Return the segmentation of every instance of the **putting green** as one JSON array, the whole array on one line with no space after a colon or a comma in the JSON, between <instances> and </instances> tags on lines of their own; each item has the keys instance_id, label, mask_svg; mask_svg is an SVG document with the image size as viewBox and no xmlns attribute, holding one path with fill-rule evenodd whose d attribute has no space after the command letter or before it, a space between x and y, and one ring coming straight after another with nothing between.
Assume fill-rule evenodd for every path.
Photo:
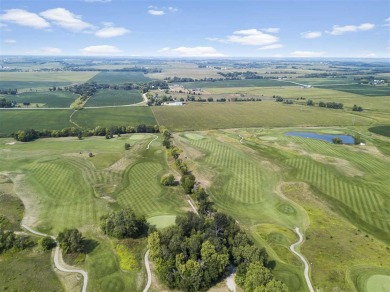
<instances>
[{"instance_id":1,"label":"putting green","mask_svg":"<svg viewBox=\"0 0 390 292\"><path fill-rule=\"evenodd\" d=\"M372 275L367 281L366 286L367 292L390 292L390 276L384 275Z\"/></svg>"},{"instance_id":2,"label":"putting green","mask_svg":"<svg viewBox=\"0 0 390 292\"><path fill-rule=\"evenodd\" d=\"M204 136L197 134L191 133L187 133L189 134L185 134L185 137L189 138L187 139L195 140L199 140L204 139Z\"/></svg>"},{"instance_id":3,"label":"putting green","mask_svg":"<svg viewBox=\"0 0 390 292\"><path fill-rule=\"evenodd\" d=\"M158 228L164 228L175 224L176 215L159 215L161 216L156 216L148 218L147 220L149 224L154 225Z\"/></svg>"}]
</instances>

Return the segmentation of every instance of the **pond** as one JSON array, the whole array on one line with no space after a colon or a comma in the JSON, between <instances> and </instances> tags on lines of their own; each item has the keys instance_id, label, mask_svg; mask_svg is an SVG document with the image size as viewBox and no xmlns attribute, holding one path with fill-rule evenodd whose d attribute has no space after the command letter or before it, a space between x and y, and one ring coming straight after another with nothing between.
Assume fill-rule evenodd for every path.
<instances>
[{"instance_id":1,"label":"pond","mask_svg":"<svg viewBox=\"0 0 390 292\"><path fill-rule=\"evenodd\" d=\"M333 143L332 139L336 138L340 138L341 139L343 144L354 144L355 141L353 137L348 135L344 135L326 134L321 134L310 132L286 132L285 135L288 136L293 136L321 140L328 142Z\"/></svg>"}]
</instances>

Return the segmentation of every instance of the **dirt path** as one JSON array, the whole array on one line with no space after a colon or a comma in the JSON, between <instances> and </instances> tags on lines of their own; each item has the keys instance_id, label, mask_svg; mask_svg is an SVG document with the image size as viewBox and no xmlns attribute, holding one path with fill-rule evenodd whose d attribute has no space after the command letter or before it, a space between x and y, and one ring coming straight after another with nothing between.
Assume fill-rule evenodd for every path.
<instances>
[{"instance_id":1,"label":"dirt path","mask_svg":"<svg viewBox=\"0 0 390 292\"><path fill-rule=\"evenodd\" d=\"M152 142L156 140L157 138L158 140L158 136L154 135L152 135L156 137L148 143L150 144L148 144L146 149L149 149Z\"/></svg>"},{"instance_id":2,"label":"dirt path","mask_svg":"<svg viewBox=\"0 0 390 292\"><path fill-rule=\"evenodd\" d=\"M239 143L240 142L242 145L243 143L243 139L245 138L241 135L239 135L240 139Z\"/></svg>"},{"instance_id":3,"label":"dirt path","mask_svg":"<svg viewBox=\"0 0 390 292\"><path fill-rule=\"evenodd\" d=\"M88 283L88 273L82 270L72 269L68 269L60 265L60 251L59 244L55 237L45 234L36 231L24 224L20 225L25 229L32 233L36 235L42 236L44 237L49 236L56 241L56 245L54 257L54 263L56 267L59 271L70 273L78 273L82 275L84 280L83 285L82 292L86 292Z\"/></svg>"},{"instance_id":4,"label":"dirt path","mask_svg":"<svg viewBox=\"0 0 390 292\"><path fill-rule=\"evenodd\" d=\"M149 261L149 249L145 254L144 260L147 273L148 278L147 283L143 291L143 292L147 292L149 289L151 285L151 271Z\"/></svg>"},{"instance_id":5,"label":"dirt path","mask_svg":"<svg viewBox=\"0 0 390 292\"><path fill-rule=\"evenodd\" d=\"M304 264L305 268L304 269L304 276L308 287L310 292L314 292L314 290L310 280L309 273L309 265L305 258L299 253L295 250L295 247L299 245L303 242L303 236L300 232L298 227L297 226L294 230L298 235L299 236L299 240L295 243L290 246L290 250L301 259L301 260Z\"/></svg>"}]
</instances>

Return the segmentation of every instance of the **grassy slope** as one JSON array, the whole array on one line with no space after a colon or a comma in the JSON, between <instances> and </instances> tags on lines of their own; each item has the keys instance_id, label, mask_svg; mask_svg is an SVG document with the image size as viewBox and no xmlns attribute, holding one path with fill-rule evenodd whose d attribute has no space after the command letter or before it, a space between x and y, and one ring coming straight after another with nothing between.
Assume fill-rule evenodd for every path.
<instances>
[{"instance_id":1,"label":"grassy slope","mask_svg":"<svg viewBox=\"0 0 390 292\"><path fill-rule=\"evenodd\" d=\"M147 217L166 214L176 215L182 213L185 202L181 196L181 188L161 187L159 183L160 177L169 170L160 143L153 142L150 150L143 150L153 137L149 135L125 135L120 138L108 140L101 138L90 138L80 141L74 138L52 139L42 139L29 143L18 143L14 145L0 144L3 149L9 149L8 155L0 157L0 171L22 171L25 175L25 182L31 191L33 199L33 206L31 216L38 216L33 220L37 229L54 235L64 228L78 227L86 237L97 245L87 255L83 265L89 273L91 289L95 291L108 291L139 290L142 285L143 272L141 261L138 269L128 273L120 271L118 258L115 251L116 242L102 235L99 227L99 217L111 210L130 206ZM131 151L124 151L123 146L126 141L132 145ZM147 186L150 192L144 196L145 179L149 179ZM140 260L142 256L137 253L143 252L137 249L135 257ZM95 153L93 158L88 157L89 152Z\"/></svg>"},{"instance_id":2,"label":"grassy slope","mask_svg":"<svg viewBox=\"0 0 390 292\"><path fill-rule=\"evenodd\" d=\"M246 102L244 103L225 103L202 104L192 103L184 106L170 107L153 107L152 109L159 124L166 126L170 129L175 131L192 130L202 130L224 128L265 127L302 126L319 126L342 125L351 125L353 116L355 119L355 125L368 125L372 122L368 118L352 115L343 111L309 107L303 107L296 105L289 105L273 102Z\"/></svg>"},{"instance_id":3,"label":"grassy slope","mask_svg":"<svg viewBox=\"0 0 390 292\"><path fill-rule=\"evenodd\" d=\"M106 106L121 105L125 105L137 103L143 101L142 95L140 94L138 90L130 90L132 91L124 90L99 90L96 94L89 98L85 105L86 107L95 106Z\"/></svg>"}]
</instances>

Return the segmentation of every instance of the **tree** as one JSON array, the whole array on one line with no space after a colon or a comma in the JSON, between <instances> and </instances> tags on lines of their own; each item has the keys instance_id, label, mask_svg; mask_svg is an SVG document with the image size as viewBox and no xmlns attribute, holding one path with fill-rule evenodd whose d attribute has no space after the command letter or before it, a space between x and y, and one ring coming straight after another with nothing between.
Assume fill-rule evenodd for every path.
<instances>
[{"instance_id":1,"label":"tree","mask_svg":"<svg viewBox=\"0 0 390 292\"><path fill-rule=\"evenodd\" d=\"M332 142L335 144L342 144L343 142L341 138L337 137L336 137L332 139Z\"/></svg>"},{"instance_id":2,"label":"tree","mask_svg":"<svg viewBox=\"0 0 390 292\"><path fill-rule=\"evenodd\" d=\"M186 194L190 194L192 191L194 187L196 181L195 180L195 176L191 174L189 175L183 175L180 181L181 181L181 184Z\"/></svg>"},{"instance_id":3,"label":"tree","mask_svg":"<svg viewBox=\"0 0 390 292\"><path fill-rule=\"evenodd\" d=\"M255 262L250 264L246 273L244 288L245 286L245 291L255 291L255 289L265 285L273 279L271 272L260 263L259 262Z\"/></svg>"},{"instance_id":4,"label":"tree","mask_svg":"<svg viewBox=\"0 0 390 292\"><path fill-rule=\"evenodd\" d=\"M64 231L60 232L57 238L58 238L60 248L62 248L65 253L80 253L84 252L84 240L81 232L77 229L65 229Z\"/></svg>"},{"instance_id":5,"label":"tree","mask_svg":"<svg viewBox=\"0 0 390 292\"><path fill-rule=\"evenodd\" d=\"M313 100L309 100L311 99L307 100L307 101L306 105L309 106L314 106L314 104Z\"/></svg>"},{"instance_id":6,"label":"tree","mask_svg":"<svg viewBox=\"0 0 390 292\"><path fill-rule=\"evenodd\" d=\"M56 243L54 239L49 236L44 236L46 237L41 238L38 242L41 247L45 250L50 250L56 246Z\"/></svg>"},{"instance_id":7,"label":"tree","mask_svg":"<svg viewBox=\"0 0 390 292\"><path fill-rule=\"evenodd\" d=\"M104 233L117 238L136 238L143 234L147 229L146 219L142 216L136 216L133 210L129 208L122 210L105 215L101 217L101 227Z\"/></svg>"},{"instance_id":8,"label":"tree","mask_svg":"<svg viewBox=\"0 0 390 292\"><path fill-rule=\"evenodd\" d=\"M125 150L129 150L131 147L132 146L128 143L124 143L126 144L124 146Z\"/></svg>"},{"instance_id":9,"label":"tree","mask_svg":"<svg viewBox=\"0 0 390 292\"><path fill-rule=\"evenodd\" d=\"M170 174L163 176L160 181L162 185L167 186L174 186L175 184L175 176L174 178L173 174Z\"/></svg>"}]
</instances>

